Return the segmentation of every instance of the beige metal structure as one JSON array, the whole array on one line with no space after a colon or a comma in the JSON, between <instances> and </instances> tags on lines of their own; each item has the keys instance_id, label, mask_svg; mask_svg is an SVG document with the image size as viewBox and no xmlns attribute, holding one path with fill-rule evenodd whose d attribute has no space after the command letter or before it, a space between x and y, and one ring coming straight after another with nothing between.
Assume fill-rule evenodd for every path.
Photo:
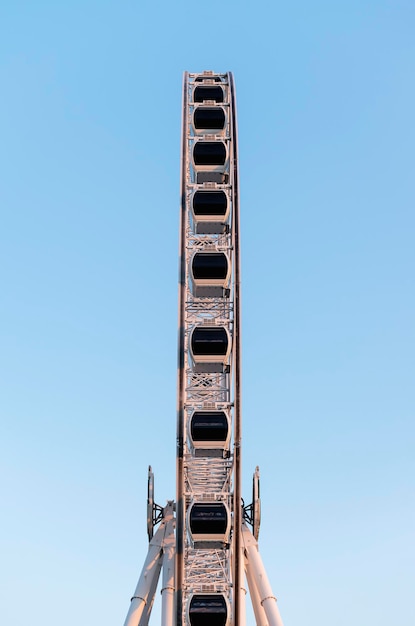
<instances>
[{"instance_id":1,"label":"beige metal structure","mask_svg":"<svg viewBox=\"0 0 415 626\"><path fill-rule=\"evenodd\" d=\"M231 73L186 73L183 83L179 308L179 348L177 410L176 500L163 509L154 503L152 473L149 469L148 527L150 542L149 552L124 626L144 626L148 624L159 574L163 568L162 601L162 626L245 626L245 571L258 626L282 626L280 615L260 558L257 541L260 521L259 472L255 472L252 504L244 507L241 495L241 375L239 218L237 127L234 80ZM153 537L153 528L159 521L161 525ZM253 533L247 528L246 521L252 525Z\"/></svg>"}]
</instances>

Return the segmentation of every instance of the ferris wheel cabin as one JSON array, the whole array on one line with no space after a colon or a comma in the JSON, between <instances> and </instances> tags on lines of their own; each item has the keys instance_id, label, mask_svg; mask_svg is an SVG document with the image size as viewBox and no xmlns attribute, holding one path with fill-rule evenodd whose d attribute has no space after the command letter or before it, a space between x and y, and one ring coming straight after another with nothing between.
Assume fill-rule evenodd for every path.
<instances>
[{"instance_id":1,"label":"ferris wheel cabin","mask_svg":"<svg viewBox=\"0 0 415 626\"><path fill-rule=\"evenodd\" d=\"M230 623L230 612L228 604L224 595L219 593L213 594L195 594L191 596L188 608L188 617L190 626L228 626Z\"/></svg>"},{"instance_id":2,"label":"ferris wheel cabin","mask_svg":"<svg viewBox=\"0 0 415 626\"><path fill-rule=\"evenodd\" d=\"M192 292L195 297L221 297L229 295L229 285L231 273L231 268L228 256L222 252L206 252L196 252L191 259L190 276L191 279L190 284Z\"/></svg>"},{"instance_id":3,"label":"ferris wheel cabin","mask_svg":"<svg viewBox=\"0 0 415 626\"><path fill-rule=\"evenodd\" d=\"M194 367L194 372L223 372L229 364L231 349L231 341L229 332L225 327L217 326L208 326L200 325L195 327L191 333L190 340L190 352Z\"/></svg>"},{"instance_id":4,"label":"ferris wheel cabin","mask_svg":"<svg viewBox=\"0 0 415 626\"><path fill-rule=\"evenodd\" d=\"M225 411L198 411L193 412L189 421L189 434L190 444L195 453L195 456L226 456L225 452L229 450L231 430L230 418Z\"/></svg>"},{"instance_id":5,"label":"ferris wheel cabin","mask_svg":"<svg viewBox=\"0 0 415 626\"><path fill-rule=\"evenodd\" d=\"M189 522L188 528L191 540L194 548L203 549L213 549L226 547L229 543L230 525L230 516L228 507L222 502L197 502L190 506L188 514Z\"/></svg>"}]
</instances>

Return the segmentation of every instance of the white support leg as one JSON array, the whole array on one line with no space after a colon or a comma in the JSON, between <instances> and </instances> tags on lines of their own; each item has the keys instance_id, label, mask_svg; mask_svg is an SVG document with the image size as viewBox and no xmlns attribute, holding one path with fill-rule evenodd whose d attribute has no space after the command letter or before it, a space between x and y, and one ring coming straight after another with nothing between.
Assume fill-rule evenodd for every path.
<instances>
[{"instance_id":1,"label":"white support leg","mask_svg":"<svg viewBox=\"0 0 415 626\"><path fill-rule=\"evenodd\" d=\"M246 626L246 595L247 591L245 587L241 585L239 592L239 608L240 626ZM241 561L240 559L241 566L244 562L244 549L242 543L241 552ZM241 582L244 582L244 578L243 573L241 577Z\"/></svg>"},{"instance_id":2,"label":"white support leg","mask_svg":"<svg viewBox=\"0 0 415 626\"><path fill-rule=\"evenodd\" d=\"M176 542L174 532L175 523L173 516L173 504L169 505L165 510L166 528L166 532L163 549L164 549L163 566L163 574L161 595L162 597L162 607L161 626L174 626L175 611L174 607L175 591L175 556Z\"/></svg>"},{"instance_id":3,"label":"white support leg","mask_svg":"<svg viewBox=\"0 0 415 626\"><path fill-rule=\"evenodd\" d=\"M150 589L148 594L148 598L143 610L139 623L139 626L148 626L157 588L159 579L159 574L153 576ZM160 560L160 569L164 560L163 555Z\"/></svg>"},{"instance_id":4,"label":"white support leg","mask_svg":"<svg viewBox=\"0 0 415 626\"><path fill-rule=\"evenodd\" d=\"M245 568L246 576L248 584L250 597L252 606L254 611L256 626L268 626L268 623L264 609L261 603L260 597L253 576L252 569L245 558Z\"/></svg>"},{"instance_id":5,"label":"white support leg","mask_svg":"<svg viewBox=\"0 0 415 626\"><path fill-rule=\"evenodd\" d=\"M276 598L273 593L260 556L257 542L245 524L242 524L242 531L243 540L247 562L247 567L248 583L251 578L250 590L253 585L256 589L256 598L255 603L259 602L265 613L268 625L271 626L284 626L278 608ZM253 603L254 605L254 598L252 598Z\"/></svg>"},{"instance_id":6,"label":"white support leg","mask_svg":"<svg viewBox=\"0 0 415 626\"><path fill-rule=\"evenodd\" d=\"M131 600L131 604L125 621L123 626L139 626L141 618L146 615L145 608L147 604L152 604L162 563L163 547L163 543L166 526L164 519L150 543L147 556L138 582L133 596ZM152 591L153 597L149 597ZM154 586L154 579L156 582Z\"/></svg>"}]
</instances>

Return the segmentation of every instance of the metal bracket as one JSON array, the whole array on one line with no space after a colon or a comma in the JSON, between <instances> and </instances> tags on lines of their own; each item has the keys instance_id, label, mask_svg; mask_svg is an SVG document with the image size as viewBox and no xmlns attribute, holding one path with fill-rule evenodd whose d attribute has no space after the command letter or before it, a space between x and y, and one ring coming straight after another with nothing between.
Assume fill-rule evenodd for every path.
<instances>
[{"instance_id":1,"label":"metal bracket","mask_svg":"<svg viewBox=\"0 0 415 626\"><path fill-rule=\"evenodd\" d=\"M253 484L252 503L249 505L243 505L243 519L252 526L254 538L258 540L260 526L261 516L260 493L260 480L259 467L257 466L253 475Z\"/></svg>"},{"instance_id":2,"label":"metal bracket","mask_svg":"<svg viewBox=\"0 0 415 626\"><path fill-rule=\"evenodd\" d=\"M163 508L154 502L154 475L151 468L153 467L149 466L148 471L148 482L147 505L147 531L150 542L153 537L154 531L154 527L160 522L161 522L164 516L164 512Z\"/></svg>"}]
</instances>

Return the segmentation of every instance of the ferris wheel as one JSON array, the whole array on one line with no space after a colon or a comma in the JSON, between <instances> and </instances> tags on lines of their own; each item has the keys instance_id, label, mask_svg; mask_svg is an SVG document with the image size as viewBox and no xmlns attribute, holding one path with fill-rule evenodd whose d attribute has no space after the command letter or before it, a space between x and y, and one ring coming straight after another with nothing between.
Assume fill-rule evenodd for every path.
<instances>
[{"instance_id":1,"label":"ferris wheel","mask_svg":"<svg viewBox=\"0 0 415 626\"><path fill-rule=\"evenodd\" d=\"M259 469L254 470L252 503L245 506L241 493L241 352L238 157L235 85L232 73L205 72L201 73L185 73L183 83L179 300L176 480L176 499L163 507L154 502L154 477L150 466L148 477L147 523L149 549L124 626L148 626L161 570L162 626L246 626L246 579L257 626L284 626L259 553L257 542L260 524Z\"/></svg>"}]
</instances>

